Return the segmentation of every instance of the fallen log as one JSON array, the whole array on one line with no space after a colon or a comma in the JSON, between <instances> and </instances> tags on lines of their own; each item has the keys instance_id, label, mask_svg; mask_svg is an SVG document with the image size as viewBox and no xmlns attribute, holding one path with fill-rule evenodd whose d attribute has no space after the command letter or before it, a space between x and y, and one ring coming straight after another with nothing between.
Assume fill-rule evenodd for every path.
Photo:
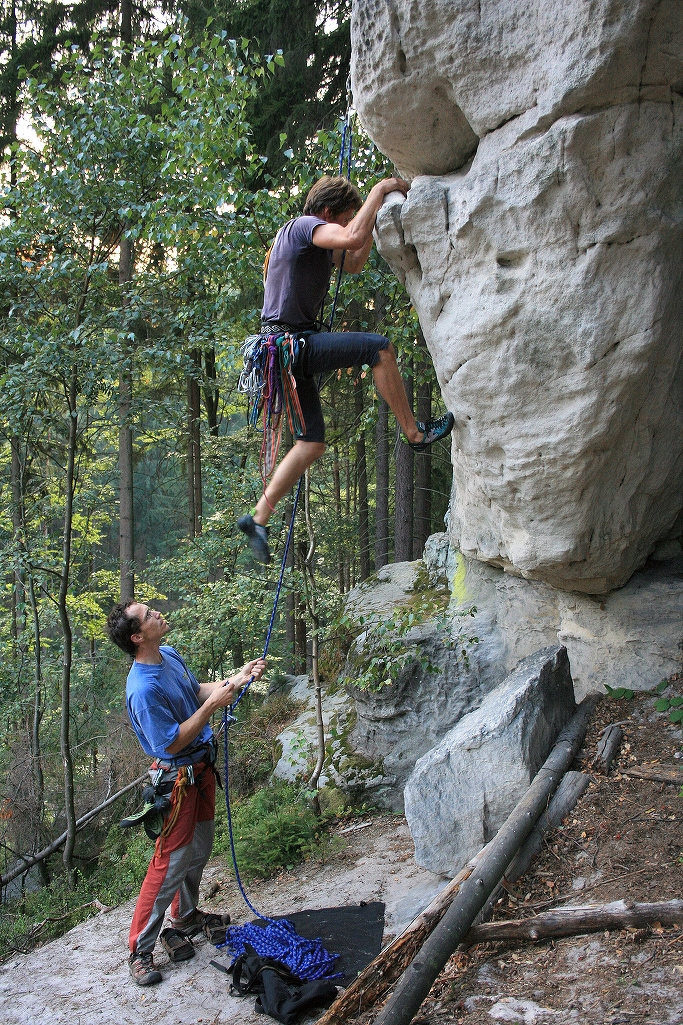
<instances>
[{"instance_id":1,"label":"fallen log","mask_svg":"<svg viewBox=\"0 0 683 1025\"><path fill-rule=\"evenodd\" d=\"M526 872L533 859L541 849L544 835L547 831L558 827L574 807L587 788L590 782L590 776L580 771L568 771L563 778L547 809L540 817L532 832L520 849L505 874L505 879L509 882L514 882Z\"/></svg>"},{"instance_id":2,"label":"fallen log","mask_svg":"<svg viewBox=\"0 0 683 1025\"><path fill-rule=\"evenodd\" d=\"M623 738L623 732L618 724L612 723L605 728L602 733L597 745L596 754L591 765L592 769L599 770L606 775L609 773L612 764Z\"/></svg>"},{"instance_id":3,"label":"fallen log","mask_svg":"<svg viewBox=\"0 0 683 1025\"><path fill-rule=\"evenodd\" d=\"M625 776L645 779L656 782L669 783L677 785L683 785L683 773L675 767L641 765L626 769L621 769L621 774Z\"/></svg>"},{"instance_id":4,"label":"fallen log","mask_svg":"<svg viewBox=\"0 0 683 1025\"><path fill-rule=\"evenodd\" d=\"M398 936L380 952L377 956L339 996L318 1021L316 1025L341 1025L378 1001L402 973L420 948L429 934L446 912L464 880L470 876L488 848L487 844L437 895L425 910Z\"/></svg>"},{"instance_id":5,"label":"fallen log","mask_svg":"<svg viewBox=\"0 0 683 1025\"><path fill-rule=\"evenodd\" d=\"M562 779L547 809L539 818L534 828L509 865L501 882L493 891L476 919L477 924L485 922L490 918L496 903L504 891L506 884L513 883L525 874L533 859L541 850L545 833L561 824L590 784L590 776L580 771L568 771Z\"/></svg>"},{"instance_id":6,"label":"fallen log","mask_svg":"<svg viewBox=\"0 0 683 1025\"><path fill-rule=\"evenodd\" d=\"M507 940L534 940L562 937L594 932L638 928L656 924L683 927L683 899L674 899L666 902L648 903L634 903L622 900L603 905L589 905L556 909L541 913L531 918L482 924L474 926L468 931L463 942L467 947L480 943Z\"/></svg>"},{"instance_id":7,"label":"fallen log","mask_svg":"<svg viewBox=\"0 0 683 1025\"><path fill-rule=\"evenodd\" d=\"M584 738L588 722L598 700L597 696L590 696L583 701L572 719L561 735L524 796L489 845L476 870L464 881L450 906L399 981L392 996L377 1018L374 1025L409 1025L444 965L469 930L473 921L502 877L515 854L529 834L579 749Z\"/></svg>"}]
</instances>

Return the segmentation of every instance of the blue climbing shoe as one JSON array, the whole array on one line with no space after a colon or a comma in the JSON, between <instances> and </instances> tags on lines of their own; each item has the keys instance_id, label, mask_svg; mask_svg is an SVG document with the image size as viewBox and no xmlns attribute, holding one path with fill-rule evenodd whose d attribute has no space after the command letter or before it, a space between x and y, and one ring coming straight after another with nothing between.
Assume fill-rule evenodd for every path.
<instances>
[{"instance_id":1,"label":"blue climbing shoe","mask_svg":"<svg viewBox=\"0 0 683 1025\"><path fill-rule=\"evenodd\" d=\"M270 551L268 541L268 528L255 522L250 514L246 514L237 519L237 526L242 532L246 534L249 545L256 559L261 563L266 564L270 563L271 559Z\"/></svg>"},{"instance_id":2,"label":"blue climbing shoe","mask_svg":"<svg viewBox=\"0 0 683 1025\"><path fill-rule=\"evenodd\" d=\"M450 434L454 426L454 416L450 411L442 416L433 418L424 423L416 420L416 427L424 433L421 442L409 443L410 447L417 452L423 452L433 443L446 437Z\"/></svg>"}]
</instances>

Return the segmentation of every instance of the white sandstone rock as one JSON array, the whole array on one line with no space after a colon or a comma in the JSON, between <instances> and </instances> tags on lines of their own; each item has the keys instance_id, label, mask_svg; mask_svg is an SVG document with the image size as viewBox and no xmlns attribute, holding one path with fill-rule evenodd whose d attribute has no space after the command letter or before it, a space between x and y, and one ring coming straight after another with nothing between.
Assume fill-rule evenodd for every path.
<instances>
[{"instance_id":1,"label":"white sandstone rock","mask_svg":"<svg viewBox=\"0 0 683 1025\"><path fill-rule=\"evenodd\" d=\"M484 139L469 170L443 178L417 178L404 204L383 208L378 224L382 252L406 284L417 311L447 405L456 415L453 452L454 488L450 511L451 537L463 553L567 590L602 593L622 585L678 520L683 492L683 367L681 362L683 241L683 98L670 105L646 103L561 119L544 133L506 148L503 130Z\"/></svg>"},{"instance_id":2,"label":"white sandstone rock","mask_svg":"<svg viewBox=\"0 0 683 1025\"><path fill-rule=\"evenodd\" d=\"M680 92L683 81L683 5L675 0L460 0L363 0L352 7L352 78L354 99L365 127L380 149L406 174L444 174L461 166L474 152L480 138L513 120L517 134L543 130L565 114L648 100L671 101L671 86Z\"/></svg>"},{"instance_id":3,"label":"white sandstone rock","mask_svg":"<svg viewBox=\"0 0 683 1025\"><path fill-rule=\"evenodd\" d=\"M447 534L431 536L424 552L430 575L447 560L453 567L449 580L452 596L450 614L476 607L478 611L468 630L480 640L472 649L471 659L487 690L498 682L522 659L545 646L557 643L567 647L577 701L590 693L602 693L606 687L651 690L663 679L681 670L683 635L683 558L679 550L670 560L654 563L635 573L627 584L598 601L587 595L565 592L538 581L526 581L457 552L447 555Z\"/></svg>"},{"instance_id":4,"label":"white sandstone rock","mask_svg":"<svg viewBox=\"0 0 683 1025\"><path fill-rule=\"evenodd\" d=\"M405 813L414 842L416 862L436 873L453 876L493 837L525 792L575 708L572 683L566 649L555 647L546 649L523 661L503 683L486 697L478 709L463 717L438 745L418 761L405 787Z\"/></svg>"},{"instance_id":5,"label":"white sandstone rock","mask_svg":"<svg viewBox=\"0 0 683 1025\"><path fill-rule=\"evenodd\" d=\"M661 541L679 536L683 489L683 158L683 4L669 0L529 0L464 0L456 4L443 0L367 0L354 6L354 91L363 120L380 147L406 171L442 175L416 178L404 204L394 196L377 218L380 249L411 294L448 408L457 416L453 438L454 488L450 512L451 538L464 554L566 590L602 594L624 583Z\"/></svg>"}]
</instances>

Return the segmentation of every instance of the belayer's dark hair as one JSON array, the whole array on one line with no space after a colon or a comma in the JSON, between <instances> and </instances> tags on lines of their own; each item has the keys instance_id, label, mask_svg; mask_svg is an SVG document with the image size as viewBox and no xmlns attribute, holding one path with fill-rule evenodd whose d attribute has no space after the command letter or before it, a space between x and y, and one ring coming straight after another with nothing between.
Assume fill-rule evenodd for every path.
<instances>
[{"instance_id":1,"label":"belayer's dark hair","mask_svg":"<svg viewBox=\"0 0 683 1025\"><path fill-rule=\"evenodd\" d=\"M303 211L303 215L315 215L321 213L326 207L334 217L351 209L357 211L363 204L361 195L357 188L342 176L323 176L312 187L307 195Z\"/></svg>"},{"instance_id":2,"label":"belayer's dark hair","mask_svg":"<svg viewBox=\"0 0 683 1025\"><path fill-rule=\"evenodd\" d=\"M116 604L112 609L107 619L107 627L110 639L126 653L134 657L136 653L136 647L131 638L133 634L139 632L141 624L140 618L133 616L127 616L127 610L136 601L132 599L125 602Z\"/></svg>"}]
</instances>

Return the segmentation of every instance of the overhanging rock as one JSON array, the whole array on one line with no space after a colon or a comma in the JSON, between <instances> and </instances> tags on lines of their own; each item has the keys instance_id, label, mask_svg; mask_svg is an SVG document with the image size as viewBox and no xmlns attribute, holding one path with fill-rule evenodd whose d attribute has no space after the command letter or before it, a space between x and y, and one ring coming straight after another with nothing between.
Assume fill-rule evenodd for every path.
<instances>
[{"instance_id":1,"label":"overhanging rock","mask_svg":"<svg viewBox=\"0 0 683 1025\"><path fill-rule=\"evenodd\" d=\"M547 756L559 733L576 709L568 657L565 647L554 646L543 650L522 661L506 680L486 697L478 709L464 716L439 744L417 761L405 789L405 812L414 841L417 863L437 874L453 875L486 843L492 838L523 794Z\"/></svg>"},{"instance_id":2,"label":"overhanging rock","mask_svg":"<svg viewBox=\"0 0 683 1025\"><path fill-rule=\"evenodd\" d=\"M385 154L414 179L406 200L394 193L376 219L379 249L407 288L435 366L444 401L457 420L453 434L454 487L450 509L450 540L464 555L569 592L603 595L624 584L662 541L681 537L683 481L683 303L683 4L678 0L488 0L423 0L367 0L353 6L353 93L366 128Z\"/></svg>"}]
</instances>

